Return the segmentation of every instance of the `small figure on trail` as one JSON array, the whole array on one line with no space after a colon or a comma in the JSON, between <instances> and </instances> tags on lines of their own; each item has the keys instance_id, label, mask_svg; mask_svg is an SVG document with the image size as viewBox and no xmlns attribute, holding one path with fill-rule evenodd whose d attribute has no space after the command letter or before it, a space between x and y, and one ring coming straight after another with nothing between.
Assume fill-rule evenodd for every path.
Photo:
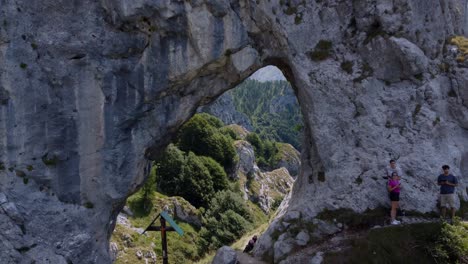
<instances>
[{"instance_id":1,"label":"small figure on trail","mask_svg":"<svg viewBox=\"0 0 468 264\"><path fill-rule=\"evenodd\" d=\"M440 185L440 202L442 217L444 220L446 216L446 209L451 207L451 220L453 220L456 211L455 204L455 195L454 197L455 188L458 184L458 180L454 175L450 174L450 168L447 164L442 166L443 172L444 173L438 176L438 185Z\"/></svg>"},{"instance_id":2,"label":"small figure on trail","mask_svg":"<svg viewBox=\"0 0 468 264\"><path fill-rule=\"evenodd\" d=\"M255 236L257 235L253 236L251 240L249 240L249 241L245 248L243 252L246 253L248 253L253 250L255 244L257 240L257 236Z\"/></svg>"},{"instance_id":3,"label":"small figure on trail","mask_svg":"<svg viewBox=\"0 0 468 264\"><path fill-rule=\"evenodd\" d=\"M389 163L389 167L388 165L385 170L386 178L390 180L392 179L392 174L395 173L397 174L398 178L399 181L403 175L402 170L396 163L396 161L392 159Z\"/></svg>"},{"instance_id":4,"label":"small figure on trail","mask_svg":"<svg viewBox=\"0 0 468 264\"><path fill-rule=\"evenodd\" d=\"M389 197L391 201L391 224L393 225L397 225L401 223L400 221L396 220L396 217L397 209L399 206L399 200L401 184L399 180L398 174L394 171L391 176L393 178L388 181L388 185Z\"/></svg>"}]
</instances>

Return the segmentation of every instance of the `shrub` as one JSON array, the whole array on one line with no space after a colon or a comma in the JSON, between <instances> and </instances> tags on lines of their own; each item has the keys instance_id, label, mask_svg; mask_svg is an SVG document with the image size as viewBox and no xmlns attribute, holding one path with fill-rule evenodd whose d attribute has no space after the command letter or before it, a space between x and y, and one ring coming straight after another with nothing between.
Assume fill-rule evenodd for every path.
<instances>
[{"instance_id":1,"label":"shrub","mask_svg":"<svg viewBox=\"0 0 468 264\"><path fill-rule=\"evenodd\" d=\"M199 245L199 250L203 252L216 249L223 245L230 244L249 230L252 218L244 201L240 195L231 191L221 191L215 195L213 199L210 201L209 208L205 213L203 219L203 227L200 231L201 241Z\"/></svg>"},{"instance_id":2,"label":"shrub","mask_svg":"<svg viewBox=\"0 0 468 264\"><path fill-rule=\"evenodd\" d=\"M313 51L308 52L309 57L314 61L319 61L326 60L330 55L331 57L332 47L332 42L327 40L320 40L316 45Z\"/></svg>"}]
</instances>

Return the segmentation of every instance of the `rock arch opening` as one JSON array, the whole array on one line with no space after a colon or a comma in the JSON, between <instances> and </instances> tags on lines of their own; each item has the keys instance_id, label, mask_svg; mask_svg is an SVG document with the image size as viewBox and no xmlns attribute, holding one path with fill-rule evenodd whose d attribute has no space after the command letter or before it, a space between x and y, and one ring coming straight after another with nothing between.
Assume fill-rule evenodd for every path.
<instances>
[{"instance_id":1,"label":"rock arch opening","mask_svg":"<svg viewBox=\"0 0 468 264\"><path fill-rule=\"evenodd\" d=\"M196 113L180 127L170 144L152 163L149 176L146 182L138 192L128 198L126 205L118 217L110 245L111 256L116 263L136 262L141 261L155 262L156 256L161 256L160 234L145 234L143 238L137 237L139 231L147 225L154 216L162 210L168 210L183 227L190 238L180 238L170 235L169 252L171 263L195 262L202 258L213 257L215 250L224 245L233 245L240 252L253 235L260 236L275 215L282 202L281 210L285 210L290 194L294 180L300 175L303 123L303 119L295 92L281 70L274 66L266 66L258 70L235 87L197 109Z\"/></svg>"}]
</instances>

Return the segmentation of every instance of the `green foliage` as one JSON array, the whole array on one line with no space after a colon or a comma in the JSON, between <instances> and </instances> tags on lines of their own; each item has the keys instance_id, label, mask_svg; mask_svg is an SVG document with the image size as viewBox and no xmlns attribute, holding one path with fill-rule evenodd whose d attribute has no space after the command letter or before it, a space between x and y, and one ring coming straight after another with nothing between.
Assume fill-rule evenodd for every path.
<instances>
[{"instance_id":1,"label":"green foliage","mask_svg":"<svg viewBox=\"0 0 468 264\"><path fill-rule=\"evenodd\" d=\"M332 50L332 42L327 40L320 40L316 45L313 51L311 51L307 53L312 61L321 61L325 60L329 57L331 56Z\"/></svg>"},{"instance_id":2,"label":"green foliage","mask_svg":"<svg viewBox=\"0 0 468 264\"><path fill-rule=\"evenodd\" d=\"M444 263L468 263L468 223L460 222L457 218L452 225L443 222L442 226L440 236L434 248L434 252L433 256L440 261L438 261L439 264L441 260Z\"/></svg>"},{"instance_id":3,"label":"green foliage","mask_svg":"<svg viewBox=\"0 0 468 264\"><path fill-rule=\"evenodd\" d=\"M205 252L209 250L214 250L224 245L230 244L250 229L252 224L251 221L252 217L244 201L240 195L231 191L222 191L217 193L210 203L209 209L205 212L203 220L203 226L200 231L201 241L199 249L201 252Z\"/></svg>"},{"instance_id":4,"label":"green foliage","mask_svg":"<svg viewBox=\"0 0 468 264\"><path fill-rule=\"evenodd\" d=\"M326 253L324 263L468 263L468 225L460 222L455 221L453 225L445 223L423 223L374 229L370 230L364 237L359 237L349 241L350 246L349 249L334 253Z\"/></svg>"},{"instance_id":5,"label":"green foliage","mask_svg":"<svg viewBox=\"0 0 468 264\"><path fill-rule=\"evenodd\" d=\"M199 159L203 162L204 166L208 169L211 179L213 183L213 187L215 192L227 189L229 186L227 175L222 166L214 160L212 158L208 157L200 156Z\"/></svg>"},{"instance_id":6,"label":"green foliage","mask_svg":"<svg viewBox=\"0 0 468 264\"><path fill-rule=\"evenodd\" d=\"M41 157L41 158L43 162L46 166L56 166L58 162L58 157L55 155L51 155L51 156L46 153L46 154Z\"/></svg>"},{"instance_id":7,"label":"green foliage","mask_svg":"<svg viewBox=\"0 0 468 264\"><path fill-rule=\"evenodd\" d=\"M355 64L351 61L345 61L341 63L341 68L346 72L349 74L352 74L353 72L353 66Z\"/></svg>"},{"instance_id":8,"label":"green foliage","mask_svg":"<svg viewBox=\"0 0 468 264\"><path fill-rule=\"evenodd\" d=\"M207 113L200 113L195 115L198 116L202 118L208 122L211 126L216 128L220 128L224 126L224 123L219 119L218 118Z\"/></svg>"},{"instance_id":9,"label":"green foliage","mask_svg":"<svg viewBox=\"0 0 468 264\"><path fill-rule=\"evenodd\" d=\"M373 229L369 233L366 237L354 239L350 243L351 247L347 250L336 253L326 253L324 263L345 263L360 263L416 263L435 263L431 257L427 253L429 244L435 241L440 230L438 224L420 224Z\"/></svg>"},{"instance_id":10,"label":"green foliage","mask_svg":"<svg viewBox=\"0 0 468 264\"><path fill-rule=\"evenodd\" d=\"M263 140L255 133L250 133L246 138L247 141L251 143L254 148L255 155L256 161L259 166L263 168L272 168L277 161L277 157L276 154L278 154L279 150L276 142L268 140Z\"/></svg>"},{"instance_id":11,"label":"green foliage","mask_svg":"<svg viewBox=\"0 0 468 264\"><path fill-rule=\"evenodd\" d=\"M152 166L150 173L147 180L146 181L141 190L142 194L142 199L143 207L147 212L152 206L152 201L156 184L156 174L157 166Z\"/></svg>"},{"instance_id":12,"label":"green foliage","mask_svg":"<svg viewBox=\"0 0 468 264\"><path fill-rule=\"evenodd\" d=\"M280 206L282 201L283 201L284 197L283 196L279 196L275 198L272 205L271 209L272 211L276 211L276 209Z\"/></svg>"},{"instance_id":13,"label":"green foliage","mask_svg":"<svg viewBox=\"0 0 468 264\"><path fill-rule=\"evenodd\" d=\"M191 152L187 154L180 150L175 146L171 144L157 162L158 164L158 172L156 175L156 179L158 190L170 196L182 196L193 205L197 207L203 206L207 206L209 201L213 196L215 192L228 188L228 182L226 173L221 166L216 161L209 157L198 156Z\"/></svg>"},{"instance_id":14,"label":"green foliage","mask_svg":"<svg viewBox=\"0 0 468 264\"><path fill-rule=\"evenodd\" d=\"M219 129L219 131L221 134L229 136L232 140L238 140L240 139L238 135L232 128L228 127L223 127Z\"/></svg>"},{"instance_id":15,"label":"green foliage","mask_svg":"<svg viewBox=\"0 0 468 264\"><path fill-rule=\"evenodd\" d=\"M206 206L214 193L213 183L211 177L209 170L207 169L202 160L198 157L192 152L189 152L184 169L185 183L182 185L183 191L181 194L172 194L175 195L179 195L183 197L193 205L196 207Z\"/></svg>"},{"instance_id":16,"label":"green foliage","mask_svg":"<svg viewBox=\"0 0 468 264\"><path fill-rule=\"evenodd\" d=\"M181 150L187 152L191 151L198 155L211 157L222 165L227 171L235 164L236 158L236 152L232 144L232 139L229 137L222 134L219 129L224 124L218 119L205 113L202 114L197 114L184 124L179 132L177 144Z\"/></svg>"},{"instance_id":17,"label":"green foliage","mask_svg":"<svg viewBox=\"0 0 468 264\"><path fill-rule=\"evenodd\" d=\"M285 81L259 82L254 80L246 80L235 89L230 91L233 97L236 110L246 115L251 121L254 130L261 138L279 142L285 142L291 144L297 149L301 150L301 142L303 122L301 112L296 97L290 84Z\"/></svg>"},{"instance_id":18,"label":"green foliage","mask_svg":"<svg viewBox=\"0 0 468 264\"><path fill-rule=\"evenodd\" d=\"M177 147L172 144L170 144L166 149L161 157L156 161L158 165L158 172L156 175L157 188L163 192L172 195L177 195L182 192L183 187L186 180L184 176L184 169L186 162L184 152L180 151Z\"/></svg>"}]
</instances>

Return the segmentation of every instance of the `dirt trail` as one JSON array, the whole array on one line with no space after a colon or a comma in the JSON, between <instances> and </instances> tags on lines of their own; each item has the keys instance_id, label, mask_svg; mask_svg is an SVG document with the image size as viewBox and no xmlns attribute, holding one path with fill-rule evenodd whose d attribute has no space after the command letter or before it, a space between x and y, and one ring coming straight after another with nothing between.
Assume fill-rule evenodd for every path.
<instances>
[{"instance_id":1,"label":"dirt trail","mask_svg":"<svg viewBox=\"0 0 468 264\"><path fill-rule=\"evenodd\" d=\"M254 258L248 254L244 253L240 251L236 251L237 253L237 260L239 264L268 264L265 262L261 261Z\"/></svg>"}]
</instances>

